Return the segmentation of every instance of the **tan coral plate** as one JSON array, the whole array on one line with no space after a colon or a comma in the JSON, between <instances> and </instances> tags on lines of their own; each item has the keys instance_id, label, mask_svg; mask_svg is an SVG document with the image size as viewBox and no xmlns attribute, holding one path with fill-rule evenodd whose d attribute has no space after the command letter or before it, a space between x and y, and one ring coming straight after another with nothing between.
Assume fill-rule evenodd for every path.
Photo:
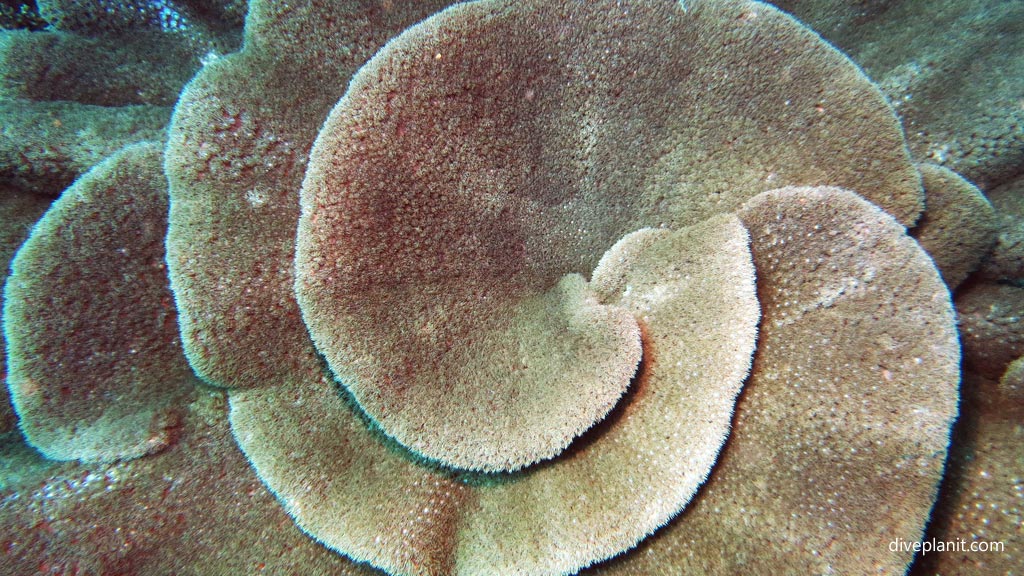
<instances>
[{"instance_id":1,"label":"tan coral plate","mask_svg":"<svg viewBox=\"0 0 1024 576\"><path fill-rule=\"evenodd\" d=\"M161 142L122 146L123 129L102 142L116 153L86 171L76 151L63 164L0 173L1 208L18 217L0 228L18 248L3 296L8 388L17 427L0 446L0 539L15 573L154 574L389 574L405 576L620 574L904 574L915 561L912 551L891 542L920 542L936 507L932 531L970 530L968 487L993 485L990 501L1006 514L984 534L997 538L1016 517L1009 498L1020 451L993 436L1014 429L1022 377L1017 324L994 312L1023 290L1009 277L980 283L975 272L1008 275L1012 265L984 260L994 243L1006 247L1000 203L953 171L911 157L900 120L879 88L850 60L811 29L766 3L749 0L383 0L182 0L103 2L40 0L40 13L53 20L44 35L0 33L0 110L31 102L23 119L61 109L33 78L48 69L33 58L4 68L3 58L37 46L110 49L102 63L133 59L134 42L113 48L108 33L137 34L191 55L197 74L180 92ZM79 87L114 110L150 105L165 118L179 84L135 82L157 73L151 64ZM981 371L952 449L949 440L960 400L960 344L950 287L960 285L969 367ZM0 167L57 151L19 142L25 122L0 140ZM23 195L59 189L81 174L28 230L48 204ZM37 139L76 138L54 117Z\"/></svg>"}]
</instances>

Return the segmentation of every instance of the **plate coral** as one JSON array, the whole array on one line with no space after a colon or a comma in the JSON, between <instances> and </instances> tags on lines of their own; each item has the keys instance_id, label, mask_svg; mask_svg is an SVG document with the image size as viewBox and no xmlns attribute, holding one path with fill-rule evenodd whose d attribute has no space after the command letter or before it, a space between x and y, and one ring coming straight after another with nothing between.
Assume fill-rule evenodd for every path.
<instances>
[{"instance_id":1,"label":"plate coral","mask_svg":"<svg viewBox=\"0 0 1024 576\"><path fill-rule=\"evenodd\" d=\"M1009 571L1020 562L1021 480L1022 299L1019 129L1011 79L987 96L988 109L955 114L970 90L942 92L953 65L920 63L939 49L920 40L889 46L912 11L902 1L856 13L825 0L788 6L807 22L754 0L479 0L475 1L181 0L42 0L10 16L0 38L0 107L11 128L0 133L1 241L10 269L4 288L5 377L11 403L0 445L0 539L10 560L4 573L107 574L799 574ZM914 548L937 538L1005 545L994 553L947 551L922 557ZM1011 29L1014 11L943 4L939 20L959 21L979 13ZM986 55L997 75L1018 69L1024 54ZM985 113L991 133L965 134L960 126ZM84 54L96 54L80 71L70 65Z\"/></svg>"}]
</instances>

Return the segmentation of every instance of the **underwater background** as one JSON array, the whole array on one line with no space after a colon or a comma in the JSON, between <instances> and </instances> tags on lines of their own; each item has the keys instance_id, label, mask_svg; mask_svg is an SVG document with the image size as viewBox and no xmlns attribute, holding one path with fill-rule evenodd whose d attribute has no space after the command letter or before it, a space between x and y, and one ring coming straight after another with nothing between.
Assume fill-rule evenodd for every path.
<instances>
[{"instance_id":1,"label":"underwater background","mask_svg":"<svg viewBox=\"0 0 1024 576\"><path fill-rule=\"evenodd\" d=\"M766 4L743 0L487 0L462 4L438 0L4 0L0 5L0 255L5 267L3 314L5 395L0 410L0 574L118 575L249 574L1022 574L1024 561L1024 0L794 0Z\"/></svg>"}]
</instances>

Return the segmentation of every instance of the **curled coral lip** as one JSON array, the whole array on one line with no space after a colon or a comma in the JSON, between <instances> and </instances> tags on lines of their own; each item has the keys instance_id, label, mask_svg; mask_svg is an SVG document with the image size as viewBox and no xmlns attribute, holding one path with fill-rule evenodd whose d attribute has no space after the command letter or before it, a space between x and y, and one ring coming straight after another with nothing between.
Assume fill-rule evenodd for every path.
<instances>
[{"instance_id":1,"label":"curled coral lip","mask_svg":"<svg viewBox=\"0 0 1024 576\"><path fill-rule=\"evenodd\" d=\"M558 454L576 437L608 413L626 389L640 359L640 330L632 314L620 308L599 303L587 282L577 274L566 275L545 292L512 296L513 287L475 285L469 295L447 282L417 282L406 288L368 287L361 294L341 288L337 271L322 270L315 277L300 271L297 283L304 315L339 380L345 383L359 404L387 434L423 456L457 468L491 471L512 471ZM366 340L342 339L338 334L368 334ZM313 260L334 259L313 246ZM335 302L330 296L348 293L354 298ZM358 314L346 315L345 310L359 310Z\"/></svg>"},{"instance_id":2,"label":"curled coral lip","mask_svg":"<svg viewBox=\"0 0 1024 576\"><path fill-rule=\"evenodd\" d=\"M601 574L647 574L669 565L683 573L702 571L724 574L750 570L756 573L859 571L867 564L903 570L910 559L886 550L893 533L907 533L918 539L933 502L958 401L959 349L949 295L930 259L891 216L849 191L830 187L793 187L764 192L747 202L737 213L750 234L762 317L751 375L737 403L731 433L706 484L683 514L632 553L596 569ZM829 548L855 542L865 547L861 554L831 553Z\"/></svg>"},{"instance_id":3,"label":"curled coral lip","mask_svg":"<svg viewBox=\"0 0 1024 576\"><path fill-rule=\"evenodd\" d=\"M629 235L611 249L595 270L591 286L601 299L635 315L645 327L646 360L629 393L606 423L555 459L511 474L477 475L424 465L368 430L357 406L343 406L329 386L298 382L284 389L253 390L232 395L232 425L248 455L303 528L330 547L397 573L566 573L629 548L677 514L705 478L728 431L733 401L749 366L758 315L746 232L735 217L723 215L683 231L645 230ZM312 478L317 478L315 490L307 489Z\"/></svg>"},{"instance_id":4,"label":"curled coral lip","mask_svg":"<svg viewBox=\"0 0 1024 576\"><path fill-rule=\"evenodd\" d=\"M557 279L571 273L588 273L605 249L630 230L646 226L685 226L731 209L766 185L749 179L758 160L777 165L772 188L797 175L787 174L795 148L811 158L822 154L813 141L827 141L850 120L842 108L823 121L817 101L789 95L779 110L795 119L758 118L771 131L777 122L804 122L813 110L815 124L773 157L732 142L727 156L708 150L723 145L693 126L722 126L725 134L751 123L751 111L729 100L756 66L719 54L714 37L742 36L748 24L729 19L737 12L763 10L758 28L795 53L811 41L790 21L764 7L722 4L684 12L672 3L640 3L623 11L600 5L567 7L559 4L485 2L454 7L403 33L361 69L320 130L304 180L297 242L295 291L311 336L337 378L387 434L420 455L463 469L512 470L554 456L607 412L625 387L637 359L636 336L625 338L628 317L599 319L596 308L570 323L546 303L562 289ZM919 202L903 150L895 147L878 158L894 168L882 180L896 192L885 196L889 208L908 218ZM859 92L879 116L892 116L879 97L852 80L833 98L836 106ZM818 43L820 72L842 79L839 59ZM832 162L832 184L844 181L840 162ZM865 194L883 182L856 177ZM812 66L795 57L785 73ZM770 103L772 87L762 89L761 98ZM718 79L720 68L730 68L731 77Z\"/></svg>"},{"instance_id":5,"label":"curled coral lip","mask_svg":"<svg viewBox=\"0 0 1024 576\"><path fill-rule=\"evenodd\" d=\"M596 571L645 572L652 561L675 570L820 572L874 565L898 571L910 560L879 542L878 517L894 532L916 540L933 501L956 401L957 345L947 292L933 267L897 222L913 222L920 207L917 172L909 163L896 120L880 95L855 67L806 29L766 5L738 0L615 2L482 1L453 7L404 32L362 67L321 128L317 122L344 91L344 81L385 38L438 7L414 3L369 7L254 2L246 50L207 66L186 90L175 113L166 159L172 199L167 257L188 359L204 378L229 389L232 433L261 478L303 531L333 550L398 574L569 573L643 545ZM21 410L26 427L67 416ZM337 36L352 42L335 53Z\"/></svg>"},{"instance_id":6,"label":"curled coral lip","mask_svg":"<svg viewBox=\"0 0 1024 576\"><path fill-rule=\"evenodd\" d=\"M12 263L12 274L4 289L4 330L11 351L7 384L26 439L50 459L101 462L133 458L161 450L170 443L176 407L193 393L194 378L181 354L174 312L163 263L167 191L161 168L161 150L155 143L132 145L92 169L57 199L36 226ZM125 188L134 192L129 200L118 196ZM162 386L139 385L165 380Z\"/></svg>"},{"instance_id":7,"label":"curled coral lip","mask_svg":"<svg viewBox=\"0 0 1024 576\"><path fill-rule=\"evenodd\" d=\"M834 236L839 221L827 204L849 206L856 234L808 246L825 254L848 249L878 233L915 257L901 229L876 209L840 190L792 191L743 204L762 190L790 183L847 185L878 201L904 221L913 221L920 206L918 183L890 110L870 83L839 55L791 20L758 3L708 1L681 13L676 3L639 2L620 12L602 4L484 2L456 6L401 34L361 69L319 132L305 177L297 245L295 287L309 334L358 408L331 407L330 392L313 390L314 371L283 388L233 393L233 425L243 450L303 528L332 548L398 573L569 572L630 547L679 512L693 494L720 447L750 347L722 344L745 334L751 343L756 310L732 320L679 312L672 259L685 271L700 255L726 257L729 240L705 245L695 238L723 233L713 214L741 209L752 222L797 206L795 228L814 218ZM532 319L514 339L489 336L516 324L518 304L545 294L566 274L591 271L603 302L629 310L645 331L645 363L624 414L684 384L707 395L677 416L660 420L663 432L679 421L715 423L704 432L632 433L630 417L615 418L591 443L494 483L467 483L463 476L405 461L354 423L363 409L385 433L415 452L458 467L488 469L507 460L518 435L488 436L488 419L498 422L537 398L516 399L515 364L490 351L514 349L543 324ZM913 519L899 530L919 531L937 480L955 394L955 343L948 330L936 334L936 402L921 465L929 471L904 494ZM855 257L848 276L816 289L799 315L847 306L864 283ZM735 312L754 300L720 292L744 285L737 279L715 283L716 272L693 270L683 283L710 282L691 302L708 311L715 297ZM927 280L911 300L932 302L937 323L949 329L948 299L925 261L911 268ZM652 247L659 232L640 232L605 254L625 234L642 226L674 227L687 241L671 250ZM820 97L764 80L775 76L829 84L827 110ZM674 342L690 331L706 334L731 355L712 361L711 345ZM705 382L709 365L732 366L731 376ZM921 374L886 365L889 378L916 380ZM490 415L487 392L496 386L502 410ZM652 253L631 264L626 255L649 242ZM620 294L607 288L618 273L630 277ZM769 318L784 327L793 322L784 306ZM296 440L317 437L319 450L299 449ZM870 489L854 481L824 494ZM865 154L887 170L863 172ZM765 42L782 51L769 59L760 54ZM751 460L767 467L777 458L760 453ZM594 386L566 377L568 391ZM702 449L685 458L687 436ZM757 87L756 111L750 109L749 84ZM795 289L801 280L781 274L780 281ZM690 352L666 363L676 345ZM774 265L799 267L795 254ZM635 492L640 477L646 477L647 494ZM789 439L762 449L785 451ZM859 341L859 331L834 335ZM375 523L370 512L396 520ZM290 426L305 432L290 440ZM769 362L765 379L779 367ZM753 26L762 42L750 41Z\"/></svg>"}]
</instances>

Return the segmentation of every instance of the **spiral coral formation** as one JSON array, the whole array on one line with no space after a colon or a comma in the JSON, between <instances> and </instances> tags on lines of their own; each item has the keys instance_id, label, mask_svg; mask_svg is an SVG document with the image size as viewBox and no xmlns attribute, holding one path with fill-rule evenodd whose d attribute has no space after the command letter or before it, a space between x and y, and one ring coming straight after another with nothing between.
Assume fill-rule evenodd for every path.
<instances>
[{"instance_id":1,"label":"spiral coral formation","mask_svg":"<svg viewBox=\"0 0 1024 576\"><path fill-rule=\"evenodd\" d=\"M996 241L993 209L977 189L948 169L912 163L898 119L880 92L852 62L796 21L768 5L749 0L635 1L508 0L347 2L254 0L249 6L243 50L206 64L178 99L165 143L128 146L81 177L45 214L16 256L5 293L4 331L9 343L9 387L25 440L51 459L81 461L133 473L140 498L175 501L175 469L203 475L179 489L190 506L239 507L239 486L250 486L249 518L285 550L268 569L400 574L737 573L903 573L914 557L891 540L919 541L936 500L959 398L960 345L948 286L962 282ZM87 2L51 1L69 30L144 23L204 45L209 32L185 14L194 3L149 2L133 12L94 17ZM217 527L208 533L110 511L150 527L149 543L192 542L211 570L264 570L218 559L204 543L217 540L240 555L249 544ZM1021 352L1008 345L980 358L997 392L1019 403ZM183 572L196 568L149 551L135 563L121 554L98 560L87 569ZM983 286L974 289L966 345L984 347L993 330L980 308L1002 289ZM218 424L229 417L231 438L281 508L270 503ZM25 81L7 86L13 98L49 99L43 89ZM89 87L90 99L120 94L127 82ZM223 459L232 477L212 478L203 458ZM8 55L25 43L63 40L9 36ZM999 474L1013 474L1012 458L998 456ZM92 494L85 479L68 487ZM234 495L218 501L218 482ZM962 243L951 231L973 230Z\"/></svg>"}]
</instances>

